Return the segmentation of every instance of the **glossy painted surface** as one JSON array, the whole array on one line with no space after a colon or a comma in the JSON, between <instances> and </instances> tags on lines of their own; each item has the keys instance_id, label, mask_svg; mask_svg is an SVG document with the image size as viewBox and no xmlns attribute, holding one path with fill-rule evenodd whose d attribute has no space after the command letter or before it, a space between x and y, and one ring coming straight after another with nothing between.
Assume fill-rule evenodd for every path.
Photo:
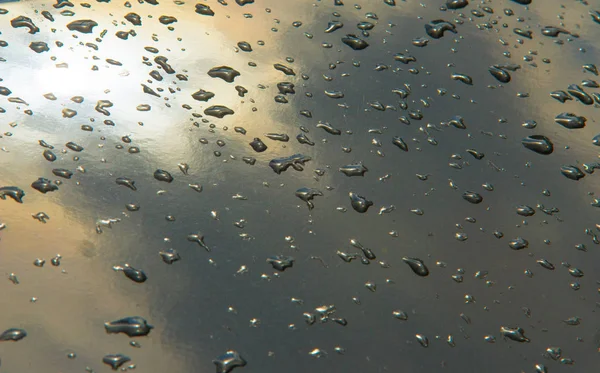
<instances>
[{"instance_id":1,"label":"glossy painted surface","mask_svg":"<svg viewBox=\"0 0 600 373\"><path fill-rule=\"evenodd\" d=\"M597 234L597 207L593 207L597 173L575 182L560 174L561 166L596 162L597 107L572 100L562 104L549 94L597 77L581 66L599 63L600 25L587 13L600 6L534 0L528 8L513 1L471 2L464 10L440 11L443 1L396 1L396 7L377 0L335 6L333 1L260 0L244 6L207 1L215 16L199 15L193 2L130 3L130 8L115 0L55 9L52 2L37 1L3 4L8 13L0 16L0 38L9 44L0 49L0 84L13 92L0 98L0 186L17 186L26 192L22 205L9 198L0 202L0 267L7 279L0 284L1 329L22 328L28 333L22 340L0 342L2 371L111 371L101 360L108 354L126 354L139 372L213 371L213 360L232 349L248 362L235 372L376 371L534 372L540 363L550 372L591 371L599 364L600 332L597 321L600 254L591 234ZM104 323L139 315L154 327L147 336L135 337L106 333ZM298 154L311 157L302 171L272 172L269 161ZM541 155L523 147L522 138L543 134L555 144L553 154ZM425 24L440 18L455 24L457 33L433 39L425 34ZM553 121L563 111L588 118L585 129L566 129ZM520 64L509 83L501 84L488 71L489 65ZM365 266L359 258L346 264L336 253L363 254L350 240L355 239L377 256ZM338 310L325 321L308 325L303 314L331 304ZM63 180L57 191L42 194L29 185L40 177ZM206 74L211 68L226 65L240 72L232 84ZM409 115L395 90L406 89L408 110L421 110L424 118L404 124L397 118ZM67 23L88 18L98 23L90 35L66 29ZM375 203L364 214L353 210L348 196L351 191ZM113 267L127 264L146 273L146 282L134 282ZM312 211L294 193L304 187L318 189ZM279 82L294 82L296 94L286 94L287 104L275 102ZM211 105L226 105L236 113L220 119L202 114ZM294 257L294 265L280 272L266 260L278 255ZM365 50L353 50L340 40L350 33L370 43ZM11 20L21 15L31 18L40 32L11 27ZM153 59L160 54L187 82L158 69ZM573 366L543 356L548 347L560 347ZM361 162L368 170L361 176L346 176L338 168ZM529 342L520 343L500 332L502 328L522 328ZM558 26L578 35L550 37L541 34L544 26ZM158 253L173 247L182 258L169 266ZM57 161L46 161L38 139L54 146ZM98 100L111 100L110 117L94 110ZM512 251L508 242L520 236L528 241L528 248ZM153 177L156 169L167 170L175 179L169 184ZM206 103L190 96L202 88L216 95ZM461 196L468 190L480 194L484 201L474 205ZM134 26L123 17L131 11L141 15L142 26ZM269 148L257 154L249 144L258 136ZM60 179L51 172L58 167L73 171L72 179ZM366 38L355 25L365 20L375 25ZM164 89L160 98L144 93L140 84ZM96 233L99 220L121 219L101 233ZM135 180L136 192L115 182L120 176ZM399 52L417 58L406 66L393 58ZM46 41L49 51L36 54L28 45ZM172 32L158 20L164 15L176 17ZM324 121L342 132L335 136L316 126ZM288 77L272 65L289 65L297 75ZM515 27L534 32L531 41L512 32ZM465 130L446 124L456 116L464 118ZM516 213L523 204L537 211L528 218ZM270 140L266 133L288 134L289 142ZM468 74L473 85L451 79L452 74ZM325 34L329 21L343 22L341 29ZM122 41L114 33L134 29L136 35ZM406 153L391 142L401 136L410 149ZM409 258L420 258L430 274L419 277L420 266ZM210 252L187 236L199 232ZM240 41L251 43L252 53L235 49ZM315 145L300 144L295 137L303 132ZM413 38L430 38L426 47L413 46ZM160 83L147 74L157 68L164 78ZM49 216L45 224L31 217L41 211ZM324 91L342 91L344 98L329 98ZM556 267L550 271L536 262L543 258ZM85 148L79 153L65 146L69 141ZM72 118L62 117L64 108L78 111ZM328 354L320 359L310 355L316 348ZM526 120L538 123L534 130L521 126ZM569 325L562 320L579 317L580 325ZM42 16L43 9L53 13L54 23ZM42 268L32 265L38 257L47 260ZM469 148L485 155L481 160L470 155ZM190 166L187 176L178 168L181 162ZM127 211L126 204L139 204L139 211ZM256 157L254 166L242 161L242 157ZM237 84L250 91L239 98ZM389 106L384 112L374 108L376 102ZM546 215L540 206L561 210ZM151 111L137 111L141 104L151 105ZM463 269L464 282L452 280ZM147 45L159 49L158 55L146 51ZM59 253L60 267L49 263ZM118 60L123 66L110 65L105 59ZM8 102L18 96L28 104ZM298 114L310 109L312 119ZM202 185L199 193L188 184ZM445 342L452 334L455 347ZM59 14L69 8L74 16ZM82 95L82 104L70 100ZM600 90L582 87L589 94Z\"/></svg>"}]
</instances>

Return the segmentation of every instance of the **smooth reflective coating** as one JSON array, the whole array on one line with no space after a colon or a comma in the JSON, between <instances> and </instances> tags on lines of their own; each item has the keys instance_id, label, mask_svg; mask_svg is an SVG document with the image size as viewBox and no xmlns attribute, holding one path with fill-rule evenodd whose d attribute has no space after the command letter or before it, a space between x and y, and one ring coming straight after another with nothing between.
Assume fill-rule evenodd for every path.
<instances>
[{"instance_id":1,"label":"smooth reflective coating","mask_svg":"<svg viewBox=\"0 0 600 373\"><path fill-rule=\"evenodd\" d=\"M8 372L107 372L114 369L147 372L471 372L591 372L597 369L600 345L599 296L600 247L597 198L599 78L600 5L592 1L522 0L377 0L363 1L223 0L183 1L149 0L30 1L0 2L0 266L7 279L1 283L0 370Z\"/></svg>"}]
</instances>

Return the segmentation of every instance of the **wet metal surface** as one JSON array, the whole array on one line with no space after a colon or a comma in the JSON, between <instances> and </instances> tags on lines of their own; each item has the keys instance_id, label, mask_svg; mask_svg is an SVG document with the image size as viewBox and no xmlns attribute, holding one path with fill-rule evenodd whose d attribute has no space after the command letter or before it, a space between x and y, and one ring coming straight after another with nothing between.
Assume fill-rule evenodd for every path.
<instances>
[{"instance_id":1,"label":"wet metal surface","mask_svg":"<svg viewBox=\"0 0 600 373\"><path fill-rule=\"evenodd\" d=\"M598 367L600 355L598 221L596 120L600 98L595 64L599 64L600 5L578 1L449 1L375 0L362 2L269 0L88 2L58 0L0 3L0 150L0 268L6 279L0 282L0 371L135 371L300 372L313 371L590 372Z\"/></svg>"}]
</instances>

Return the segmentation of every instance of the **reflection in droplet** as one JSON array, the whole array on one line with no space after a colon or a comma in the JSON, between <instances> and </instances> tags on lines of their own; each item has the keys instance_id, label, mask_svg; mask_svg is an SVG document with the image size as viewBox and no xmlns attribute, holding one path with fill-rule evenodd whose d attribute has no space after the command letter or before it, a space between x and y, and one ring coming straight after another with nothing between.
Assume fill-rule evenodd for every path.
<instances>
[{"instance_id":1,"label":"reflection in droplet","mask_svg":"<svg viewBox=\"0 0 600 373\"><path fill-rule=\"evenodd\" d=\"M84 20L79 20L71 22L72 23L67 24L67 28L72 31L78 31L82 33L90 33L92 32L94 27L99 25L94 21L89 19L82 19Z\"/></svg>"},{"instance_id":2,"label":"reflection in droplet","mask_svg":"<svg viewBox=\"0 0 600 373\"><path fill-rule=\"evenodd\" d=\"M133 317L128 317L114 321L110 322L106 322L104 325L107 333L123 333L130 337L144 336L148 335L153 327L152 325L147 324L147 321L141 317L137 316Z\"/></svg>"},{"instance_id":3,"label":"reflection in droplet","mask_svg":"<svg viewBox=\"0 0 600 373\"><path fill-rule=\"evenodd\" d=\"M514 328L502 326L500 329L501 334L505 337L511 340L518 342L530 342L530 340L524 336L524 331L522 328L518 327Z\"/></svg>"},{"instance_id":4,"label":"reflection in droplet","mask_svg":"<svg viewBox=\"0 0 600 373\"><path fill-rule=\"evenodd\" d=\"M116 371L117 370L123 365L131 360L128 356L121 354L108 354L110 355L105 355L102 360L105 364L109 365L112 369Z\"/></svg>"},{"instance_id":5,"label":"reflection in droplet","mask_svg":"<svg viewBox=\"0 0 600 373\"><path fill-rule=\"evenodd\" d=\"M27 332L23 329L13 328L5 330L1 335L0 333L0 341L12 341L16 342L21 340L27 336Z\"/></svg>"},{"instance_id":6,"label":"reflection in droplet","mask_svg":"<svg viewBox=\"0 0 600 373\"><path fill-rule=\"evenodd\" d=\"M367 212L368 208L373 205L373 202L355 193L351 192L350 191L349 196L351 201L351 205L355 211L360 212L358 213L363 213Z\"/></svg>"},{"instance_id":7,"label":"reflection in droplet","mask_svg":"<svg viewBox=\"0 0 600 373\"><path fill-rule=\"evenodd\" d=\"M429 275L429 271L427 267L423 262L421 259L405 257L401 259L412 269L414 273L420 276L425 277Z\"/></svg>"},{"instance_id":8,"label":"reflection in droplet","mask_svg":"<svg viewBox=\"0 0 600 373\"><path fill-rule=\"evenodd\" d=\"M522 143L524 147L537 153L547 155L552 154L554 147L552 142L546 137L542 135L533 135L523 139Z\"/></svg>"},{"instance_id":9,"label":"reflection in droplet","mask_svg":"<svg viewBox=\"0 0 600 373\"><path fill-rule=\"evenodd\" d=\"M243 358L238 352L233 350L229 350L224 354L216 358L213 362L216 366L217 373L227 373L231 372L234 368L246 366L247 362Z\"/></svg>"}]
</instances>

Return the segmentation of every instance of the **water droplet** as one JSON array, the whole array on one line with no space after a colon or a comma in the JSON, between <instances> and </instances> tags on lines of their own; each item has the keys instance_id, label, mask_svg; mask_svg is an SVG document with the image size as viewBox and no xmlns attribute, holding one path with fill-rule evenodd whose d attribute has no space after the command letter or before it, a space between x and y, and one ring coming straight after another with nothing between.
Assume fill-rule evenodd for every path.
<instances>
[{"instance_id":1,"label":"water droplet","mask_svg":"<svg viewBox=\"0 0 600 373\"><path fill-rule=\"evenodd\" d=\"M368 47L369 45L367 42L357 37L353 34L347 34L346 36L342 38L342 42L354 50L362 50Z\"/></svg>"},{"instance_id":2,"label":"water droplet","mask_svg":"<svg viewBox=\"0 0 600 373\"><path fill-rule=\"evenodd\" d=\"M417 258L413 258L403 257L402 260L412 269L414 273L420 276L425 277L429 275L429 271L427 267L423 262L422 260Z\"/></svg>"},{"instance_id":3,"label":"water droplet","mask_svg":"<svg viewBox=\"0 0 600 373\"><path fill-rule=\"evenodd\" d=\"M575 326L580 325L580 323L581 319L579 317L575 316L567 319L563 320L564 323L570 326Z\"/></svg>"},{"instance_id":4,"label":"water droplet","mask_svg":"<svg viewBox=\"0 0 600 373\"><path fill-rule=\"evenodd\" d=\"M582 103L586 105L592 105L594 102L593 98L580 87L579 86L575 84L570 84L572 85L569 85L567 90L569 94L577 99Z\"/></svg>"},{"instance_id":5,"label":"water droplet","mask_svg":"<svg viewBox=\"0 0 600 373\"><path fill-rule=\"evenodd\" d=\"M394 310L392 314L393 314L394 318L405 321L408 320L408 314L405 312L401 310Z\"/></svg>"},{"instance_id":6,"label":"water droplet","mask_svg":"<svg viewBox=\"0 0 600 373\"><path fill-rule=\"evenodd\" d=\"M1 334L0 335L0 341L19 341L27 336L27 332L23 329L13 328L11 328L6 330Z\"/></svg>"},{"instance_id":7,"label":"water droplet","mask_svg":"<svg viewBox=\"0 0 600 373\"><path fill-rule=\"evenodd\" d=\"M459 81L468 85L473 85L473 79L469 76L465 74L454 73L450 75L450 78L453 80Z\"/></svg>"},{"instance_id":8,"label":"water droplet","mask_svg":"<svg viewBox=\"0 0 600 373\"><path fill-rule=\"evenodd\" d=\"M343 166L339 168L339 171L343 173L347 176L364 176L364 174L369 170L361 163L357 163L355 164L354 164Z\"/></svg>"},{"instance_id":9,"label":"water droplet","mask_svg":"<svg viewBox=\"0 0 600 373\"><path fill-rule=\"evenodd\" d=\"M377 287L375 283L371 281L369 281L365 283L365 287L372 292L376 292Z\"/></svg>"},{"instance_id":10,"label":"water droplet","mask_svg":"<svg viewBox=\"0 0 600 373\"><path fill-rule=\"evenodd\" d=\"M274 256L266 259L267 263L270 263L273 267L275 269L279 271L284 271L286 268L293 267L294 261L296 260L292 257L288 256L277 255L279 256Z\"/></svg>"},{"instance_id":11,"label":"water droplet","mask_svg":"<svg viewBox=\"0 0 600 373\"><path fill-rule=\"evenodd\" d=\"M446 7L453 10L465 8L469 3L468 0L446 0Z\"/></svg>"},{"instance_id":12,"label":"water droplet","mask_svg":"<svg viewBox=\"0 0 600 373\"><path fill-rule=\"evenodd\" d=\"M214 11L210 8L210 6L203 4L199 3L195 5L195 12L202 15L209 16L213 16L215 15Z\"/></svg>"},{"instance_id":13,"label":"water droplet","mask_svg":"<svg viewBox=\"0 0 600 373\"><path fill-rule=\"evenodd\" d=\"M438 19L439 20L434 20L429 23L425 25L425 30L428 35L433 38L436 39L443 37L445 32L449 31L455 34L457 33L455 25L444 20Z\"/></svg>"},{"instance_id":14,"label":"water droplet","mask_svg":"<svg viewBox=\"0 0 600 373\"><path fill-rule=\"evenodd\" d=\"M127 264L123 265L125 266L116 266L112 268L117 271L122 271L126 277L133 281L137 283L142 283L146 281L147 277L143 271L141 270L136 269Z\"/></svg>"},{"instance_id":15,"label":"water droplet","mask_svg":"<svg viewBox=\"0 0 600 373\"><path fill-rule=\"evenodd\" d=\"M102 360L105 364L109 365L113 370L117 370L124 364L132 360L129 357L122 354L108 354L110 355L105 355Z\"/></svg>"},{"instance_id":16,"label":"water droplet","mask_svg":"<svg viewBox=\"0 0 600 373\"><path fill-rule=\"evenodd\" d=\"M560 169L561 173L566 177L570 179L575 181L579 180L584 177L585 177L585 175L578 167L571 165L562 165Z\"/></svg>"},{"instance_id":17,"label":"water droplet","mask_svg":"<svg viewBox=\"0 0 600 373\"><path fill-rule=\"evenodd\" d=\"M429 341L427 337L421 334L416 334L415 336L417 340L423 348L424 347L428 347L429 345Z\"/></svg>"},{"instance_id":18,"label":"water droplet","mask_svg":"<svg viewBox=\"0 0 600 373\"><path fill-rule=\"evenodd\" d=\"M245 52L250 52L252 51L252 47L251 47L250 43L249 43L245 41L241 41L237 43L237 45L239 48L241 50Z\"/></svg>"},{"instance_id":19,"label":"water droplet","mask_svg":"<svg viewBox=\"0 0 600 373\"><path fill-rule=\"evenodd\" d=\"M524 331L522 328L518 327L514 328L501 326L500 331L503 336L511 340L518 342L530 342L530 340L524 336Z\"/></svg>"},{"instance_id":20,"label":"water droplet","mask_svg":"<svg viewBox=\"0 0 600 373\"><path fill-rule=\"evenodd\" d=\"M13 28L17 28L24 27L29 29L29 34L34 34L40 31L40 29L35 25L31 19L31 18L24 16L18 16L10 21L11 25Z\"/></svg>"},{"instance_id":21,"label":"water droplet","mask_svg":"<svg viewBox=\"0 0 600 373\"><path fill-rule=\"evenodd\" d=\"M562 354L562 349L559 347L548 347L546 350L544 355L556 361L559 360Z\"/></svg>"},{"instance_id":22,"label":"water droplet","mask_svg":"<svg viewBox=\"0 0 600 373\"><path fill-rule=\"evenodd\" d=\"M153 326L146 323L148 322L143 318L138 316L133 317L128 317L114 321L110 322L106 322L104 325L107 333L123 333L130 337L147 336L153 328Z\"/></svg>"},{"instance_id":23,"label":"water droplet","mask_svg":"<svg viewBox=\"0 0 600 373\"><path fill-rule=\"evenodd\" d=\"M585 127L587 119L582 116L578 116L572 113L561 113L555 117L555 122L561 125L566 128L571 129L579 129Z\"/></svg>"},{"instance_id":24,"label":"water droplet","mask_svg":"<svg viewBox=\"0 0 600 373\"><path fill-rule=\"evenodd\" d=\"M35 189L44 194L58 190L58 186L52 183L49 179L39 177L36 181L34 181L31 185L31 187Z\"/></svg>"},{"instance_id":25,"label":"water droplet","mask_svg":"<svg viewBox=\"0 0 600 373\"><path fill-rule=\"evenodd\" d=\"M34 52L39 53L45 52L49 51L49 47L48 47L47 43L39 41L40 42L31 42L29 46L29 48L33 50Z\"/></svg>"},{"instance_id":26,"label":"water droplet","mask_svg":"<svg viewBox=\"0 0 600 373\"><path fill-rule=\"evenodd\" d=\"M550 270L554 270L555 268L555 266L547 260L545 259L540 259L536 261L539 265L546 269Z\"/></svg>"},{"instance_id":27,"label":"water droplet","mask_svg":"<svg viewBox=\"0 0 600 373\"><path fill-rule=\"evenodd\" d=\"M404 140L400 137L397 137L397 136L393 138L392 143L402 150L406 152L408 151L408 146Z\"/></svg>"},{"instance_id":28,"label":"water droplet","mask_svg":"<svg viewBox=\"0 0 600 373\"><path fill-rule=\"evenodd\" d=\"M264 144L260 138L256 137L257 138L254 138L252 142L249 143L249 144L255 152L256 152L260 153L266 151L268 148L266 144Z\"/></svg>"},{"instance_id":29,"label":"water droplet","mask_svg":"<svg viewBox=\"0 0 600 373\"><path fill-rule=\"evenodd\" d=\"M132 12L125 15L124 18L131 23L136 26L141 26L142 22L141 21L141 17L137 14Z\"/></svg>"},{"instance_id":30,"label":"water droplet","mask_svg":"<svg viewBox=\"0 0 600 373\"><path fill-rule=\"evenodd\" d=\"M517 237L509 242L509 247L514 250L521 250L528 247L529 243L527 240L521 237Z\"/></svg>"},{"instance_id":31,"label":"water droplet","mask_svg":"<svg viewBox=\"0 0 600 373\"><path fill-rule=\"evenodd\" d=\"M282 64L275 64L273 65L275 69L282 72L286 75L291 76L295 76L296 74L293 69L289 67Z\"/></svg>"},{"instance_id":32,"label":"water droplet","mask_svg":"<svg viewBox=\"0 0 600 373\"><path fill-rule=\"evenodd\" d=\"M295 154L288 157L274 159L269 162L269 166L272 168L275 173L280 174L285 171L290 167L291 167L297 171L303 171L303 167L305 163L311 160L311 158L307 156L300 154Z\"/></svg>"},{"instance_id":33,"label":"water droplet","mask_svg":"<svg viewBox=\"0 0 600 373\"><path fill-rule=\"evenodd\" d=\"M80 152L84 150L85 149L81 146L73 142L69 142L64 145L71 150L76 152Z\"/></svg>"},{"instance_id":34,"label":"water droplet","mask_svg":"<svg viewBox=\"0 0 600 373\"><path fill-rule=\"evenodd\" d=\"M236 70L228 66L217 66L219 67L214 67L209 70L208 73L209 76L215 78L220 78L225 81L229 83L233 82L237 76L240 76L240 73Z\"/></svg>"},{"instance_id":35,"label":"water droplet","mask_svg":"<svg viewBox=\"0 0 600 373\"><path fill-rule=\"evenodd\" d=\"M234 112L233 110L225 106L221 105L213 105L204 110L204 114L210 116L212 116L218 118L222 118L227 115L231 115L235 113Z\"/></svg>"},{"instance_id":36,"label":"water droplet","mask_svg":"<svg viewBox=\"0 0 600 373\"><path fill-rule=\"evenodd\" d=\"M363 213L367 212L368 208L373 205L373 202L355 193L351 192L350 191L349 196L351 201L351 205L355 211L360 212L358 213Z\"/></svg>"},{"instance_id":37,"label":"water droplet","mask_svg":"<svg viewBox=\"0 0 600 373\"><path fill-rule=\"evenodd\" d=\"M25 196L25 192L21 189L17 187L13 186L3 186L5 187L0 187L0 199L5 200L7 196L19 203L23 203L23 197Z\"/></svg>"},{"instance_id":38,"label":"water droplet","mask_svg":"<svg viewBox=\"0 0 600 373\"><path fill-rule=\"evenodd\" d=\"M129 178L125 177L120 177L116 179L116 184L128 187L129 188L132 190L136 191L137 189L137 187L135 185L135 181Z\"/></svg>"},{"instance_id":39,"label":"water droplet","mask_svg":"<svg viewBox=\"0 0 600 373\"><path fill-rule=\"evenodd\" d=\"M233 350L229 350L224 354L216 358L213 362L216 366L217 373L227 373L231 372L235 368L240 367L244 367L247 363L242 357L239 353Z\"/></svg>"},{"instance_id":40,"label":"water droplet","mask_svg":"<svg viewBox=\"0 0 600 373\"><path fill-rule=\"evenodd\" d=\"M161 24L168 25L174 23L178 21L176 17L163 15L159 17L159 21Z\"/></svg>"},{"instance_id":41,"label":"water droplet","mask_svg":"<svg viewBox=\"0 0 600 373\"><path fill-rule=\"evenodd\" d=\"M166 171L161 169L157 169L154 173L153 175L156 180L165 182L170 183L174 180L174 179L170 173Z\"/></svg>"},{"instance_id":42,"label":"water droplet","mask_svg":"<svg viewBox=\"0 0 600 373\"><path fill-rule=\"evenodd\" d=\"M526 137L521 141L524 147L535 152L539 154L548 155L553 153L554 147L552 142L546 137L542 135L534 135Z\"/></svg>"},{"instance_id":43,"label":"water droplet","mask_svg":"<svg viewBox=\"0 0 600 373\"><path fill-rule=\"evenodd\" d=\"M517 207L517 214L521 215L522 216L528 216L526 217L532 216L535 214L535 210L532 207L524 205L522 205Z\"/></svg>"},{"instance_id":44,"label":"water droplet","mask_svg":"<svg viewBox=\"0 0 600 373\"><path fill-rule=\"evenodd\" d=\"M89 19L81 19L83 20L78 20L71 22L67 24L67 28L72 31L78 31L82 33L92 33L94 27L99 25L94 21Z\"/></svg>"},{"instance_id":45,"label":"water droplet","mask_svg":"<svg viewBox=\"0 0 600 373\"><path fill-rule=\"evenodd\" d=\"M478 204L482 202L483 201L483 197L479 194L475 192L469 191L465 191L462 196L463 198L464 199L471 203L476 204Z\"/></svg>"},{"instance_id":46,"label":"water droplet","mask_svg":"<svg viewBox=\"0 0 600 373\"><path fill-rule=\"evenodd\" d=\"M304 187L299 189L295 192L295 195L307 204L307 205L310 211L314 208L314 203L311 201L313 200L315 196L323 196L322 192L316 189L312 188L308 188Z\"/></svg>"}]
</instances>

